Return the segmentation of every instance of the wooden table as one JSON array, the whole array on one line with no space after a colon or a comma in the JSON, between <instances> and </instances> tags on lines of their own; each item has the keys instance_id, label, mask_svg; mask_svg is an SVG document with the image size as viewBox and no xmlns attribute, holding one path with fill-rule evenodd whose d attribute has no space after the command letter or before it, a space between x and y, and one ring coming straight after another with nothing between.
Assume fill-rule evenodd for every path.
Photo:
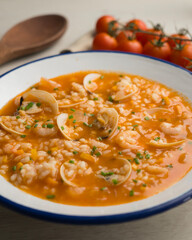
<instances>
[{"instance_id":1,"label":"wooden table","mask_svg":"<svg viewBox=\"0 0 192 240\"><path fill-rule=\"evenodd\" d=\"M168 33L174 32L176 28L187 27L192 33L192 22L191 18L192 6L192 0L186 0L179 1L171 0L163 0L159 1L149 0L120 0L116 1L102 0L35 0L31 1L23 0L0 0L0 38L4 34L6 30L16 23L27 18L38 15L52 13L64 14L69 19L69 26L66 33L55 45L44 51L35 55L11 62L0 67L0 74L26 62L50 55L56 54L67 47L82 35L94 27L95 22L98 17L105 14L110 14L124 21L134 18L140 18L146 21L151 20L155 23L161 22ZM184 204L178 207L158 215L136 221L119 224L92 226L83 225L83 226L60 224L40 220L19 214L0 205L0 240L14 239L18 240L43 239L47 240L52 239L57 240L61 239L72 240L76 239L81 240L107 239L114 240L112 239L153 240L159 240L163 239L170 240L192 240L192 201Z\"/></svg>"}]
</instances>

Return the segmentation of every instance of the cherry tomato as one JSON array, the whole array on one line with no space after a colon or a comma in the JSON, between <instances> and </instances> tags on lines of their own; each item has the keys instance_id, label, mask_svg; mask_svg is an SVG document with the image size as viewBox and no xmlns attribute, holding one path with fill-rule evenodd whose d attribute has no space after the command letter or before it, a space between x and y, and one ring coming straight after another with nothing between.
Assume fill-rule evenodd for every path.
<instances>
[{"instance_id":1,"label":"cherry tomato","mask_svg":"<svg viewBox=\"0 0 192 240\"><path fill-rule=\"evenodd\" d=\"M177 49L177 48L172 50L170 57L170 61L183 67L185 67L189 64L190 60L188 59L192 59L192 44L187 44L182 46L180 47L182 48Z\"/></svg>"},{"instance_id":2,"label":"cherry tomato","mask_svg":"<svg viewBox=\"0 0 192 240\"><path fill-rule=\"evenodd\" d=\"M155 39L151 41L146 43L143 49L143 53L147 55L159 58L166 60L170 60L169 59L171 53L171 49L168 43L166 42L165 42L157 43L159 42Z\"/></svg>"},{"instance_id":3,"label":"cherry tomato","mask_svg":"<svg viewBox=\"0 0 192 240\"><path fill-rule=\"evenodd\" d=\"M170 38L168 38L168 42L171 48L172 48L176 47L176 44L184 45L185 44L190 44L190 41L175 40ZM173 37L185 39L191 39L189 37L183 34L173 34L169 36L172 37Z\"/></svg>"},{"instance_id":4,"label":"cherry tomato","mask_svg":"<svg viewBox=\"0 0 192 240\"><path fill-rule=\"evenodd\" d=\"M145 23L141 20L137 19L134 19L130 21L125 25L128 27L132 28L133 30L137 30L139 29L145 31L147 30L147 27ZM139 32L137 33L136 34L136 38L140 41L141 38L142 40L142 35L144 34Z\"/></svg>"},{"instance_id":5,"label":"cherry tomato","mask_svg":"<svg viewBox=\"0 0 192 240\"><path fill-rule=\"evenodd\" d=\"M91 47L95 50L115 50L117 47L117 40L109 35L110 34L104 33L100 33L96 35L93 41L93 46Z\"/></svg>"},{"instance_id":6,"label":"cherry tomato","mask_svg":"<svg viewBox=\"0 0 192 240\"><path fill-rule=\"evenodd\" d=\"M161 28L160 24L158 24L153 27L153 28L145 30L149 33L143 33L140 35L140 39L138 40L142 43L143 47L146 43L155 39L159 39L159 37L162 33L163 35L162 26ZM165 37L164 40L166 40ZM156 34L158 35L153 35Z\"/></svg>"},{"instance_id":7,"label":"cherry tomato","mask_svg":"<svg viewBox=\"0 0 192 240\"><path fill-rule=\"evenodd\" d=\"M120 43L122 41L126 41L129 37L133 37L133 32L126 30L128 31L123 31L119 32L117 36L116 37L117 42Z\"/></svg>"},{"instance_id":8,"label":"cherry tomato","mask_svg":"<svg viewBox=\"0 0 192 240\"><path fill-rule=\"evenodd\" d=\"M111 21L115 21L115 18L113 16L105 15L107 16L103 16L98 19L96 23L96 32L99 33L104 32L108 33L108 28L109 24ZM118 26L117 22L114 27L114 29Z\"/></svg>"},{"instance_id":9,"label":"cherry tomato","mask_svg":"<svg viewBox=\"0 0 192 240\"><path fill-rule=\"evenodd\" d=\"M138 40L134 39L126 39L128 40L119 42L117 49L118 51L122 51L136 53L141 54L143 50L143 48L141 44Z\"/></svg>"}]
</instances>

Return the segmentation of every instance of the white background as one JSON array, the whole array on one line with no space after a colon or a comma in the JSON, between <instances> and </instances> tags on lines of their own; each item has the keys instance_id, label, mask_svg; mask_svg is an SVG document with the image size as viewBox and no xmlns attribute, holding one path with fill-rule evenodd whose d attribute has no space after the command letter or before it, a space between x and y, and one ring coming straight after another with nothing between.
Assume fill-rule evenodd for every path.
<instances>
[{"instance_id":1,"label":"white background","mask_svg":"<svg viewBox=\"0 0 192 240\"><path fill-rule=\"evenodd\" d=\"M173 33L176 28L187 27L192 33L192 0L120 0L116 1L112 0L35 0L0 0L0 38L11 27L18 22L37 15L52 13L57 13L66 16L69 22L68 29L64 36L54 45L48 49L42 52L29 57L13 61L0 67L0 74L26 62L50 55L57 54L63 49L67 48L81 36L94 27L97 18L106 14L110 14L123 21L129 20L132 18L139 18L149 23L150 20L156 23L162 23L167 33ZM159 240L163 239L170 240L192 240L192 229L191 225L192 219L192 202L188 202L176 208L164 213L145 219L121 224L94 226L78 226L59 224L42 221L19 214L0 206L0 240L9 239L25 239L29 240L34 239L67 239L65 240L82 239L102 239L141 240Z\"/></svg>"}]
</instances>

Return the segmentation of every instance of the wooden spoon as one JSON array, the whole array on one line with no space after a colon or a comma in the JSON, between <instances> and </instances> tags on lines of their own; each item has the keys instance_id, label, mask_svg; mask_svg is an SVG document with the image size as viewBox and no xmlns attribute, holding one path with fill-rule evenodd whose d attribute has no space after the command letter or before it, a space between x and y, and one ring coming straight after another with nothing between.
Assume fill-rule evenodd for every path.
<instances>
[{"instance_id":1,"label":"wooden spoon","mask_svg":"<svg viewBox=\"0 0 192 240\"><path fill-rule=\"evenodd\" d=\"M57 15L43 15L45 16L40 16L29 19L18 24L11 28L3 37L0 42L0 65L13 59L17 58L37 52L47 47L62 36L66 30L67 26L67 20L63 16Z\"/></svg>"}]
</instances>

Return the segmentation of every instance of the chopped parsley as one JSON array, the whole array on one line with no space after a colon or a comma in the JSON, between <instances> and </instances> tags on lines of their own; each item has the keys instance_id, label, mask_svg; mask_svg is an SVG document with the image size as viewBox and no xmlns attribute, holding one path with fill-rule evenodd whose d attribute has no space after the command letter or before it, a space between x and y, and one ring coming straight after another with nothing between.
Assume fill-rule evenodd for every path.
<instances>
[{"instance_id":1,"label":"chopped parsley","mask_svg":"<svg viewBox=\"0 0 192 240\"><path fill-rule=\"evenodd\" d=\"M99 100L98 99L98 97L96 97L92 99L95 101Z\"/></svg>"},{"instance_id":2,"label":"chopped parsley","mask_svg":"<svg viewBox=\"0 0 192 240\"><path fill-rule=\"evenodd\" d=\"M157 141L160 140L160 137L157 137L153 140Z\"/></svg>"},{"instance_id":3,"label":"chopped parsley","mask_svg":"<svg viewBox=\"0 0 192 240\"><path fill-rule=\"evenodd\" d=\"M138 152L136 155L139 159L143 159L143 158L142 154Z\"/></svg>"},{"instance_id":4,"label":"chopped parsley","mask_svg":"<svg viewBox=\"0 0 192 240\"><path fill-rule=\"evenodd\" d=\"M64 130L64 128L65 127L61 126L61 130Z\"/></svg>"},{"instance_id":5,"label":"chopped parsley","mask_svg":"<svg viewBox=\"0 0 192 240\"><path fill-rule=\"evenodd\" d=\"M135 114L134 110L133 112L132 110L131 114Z\"/></svg>"},{"instance_id":6,"label":"chopped parsley","mask_svg":"<svg viewBox=\"0 0 192 240\"><path fill-rule=\"evenodd\" d=\"M138 158L134 158L134 161L138 166L140 163Z\"/></svg>"},{"instance_id":7,"label":"chopped parsley","mask_svg":"<svg viewBox=\"0 0 192 240\"><path fill-rule=\"evenodd\" d=\"M112 179L113 184L116 185L118 184L118 180L116 179Z\"/></svg>"},{"instance_id":8,"label":"chopped parsley","mask_svg":"<svg viewBox=\"0 0 192 240\"><path fill-rule=\"evenodd\" d=\"M147 121L151 120L150 119L147 115L144 119Z\"/></svg>"},{"instance_id":9,"label":"chopped parsley","mask_svg":"<svg viewBox=\"0 0 192 240\"><path fill-rule=\"evenodd\" d=\"M102 141L102 137L98 137L98 140L101 141Z\"/></svg>"},{"instance_id":10,"label":"chopped parsley","mask_svg":"<svg viewBox=\"0 0 192 240\"><path fill-rule=\"evenodd\" d=\"M28 104L25 108L25 110L28 110L33 107L34 103L32 102L28 103Z\"/></svg>"},{"instance_id":11,"label":"chopped parsley","mask_svg":"<svg viewBox=\"0 0 192 240\"><path fill-rule=\"evenodd\" d=\"M110 129L109 128L108 133L111 133L113 131Z\"/></svg>"},{"instance_id":12,"label":"chopped parsley","mask_svg":"<svg viewBox=\"0 0 192 240\"><path fill-rule=\"evenodd\" d=\"M55 91L60 89L58 88L54 88Z\"/></svg>"},{"instance_id":13,"label":"chopped parsley","mask_svg":"<svg viewBox=\"0 0 192 240\"><path fill-rule=\"evenodd\" d=\"M101 171L101 175L104 176L110 176L114 174L113 172L105 172Z\"/></svg>"},{"instance_id":14,"label":"chopped parsley","mask_svg":"<svg viewBox=\"0 0 192 240\"><path fill-rule=\"evenodd\" d=\"M91 117L96 116L94 114L90 114Z\"/></svg>"},{"instance_id":15,"label":"chopped parsley","mask_svg":"<svg viewBox=\"0 0 192 240\"><path fill-rule=\"evenodd\" d=\"M42 127L45 128L46 128L46 124L43 124Z\"/></svg>"},{"instance_id":16,"label":"chopped parsley","mask_svg":"<svg viewBox=\"0 0 192 240\"><path fill-rule=\"evenodd\" d=\"M78 154L78 151L73 151L74 156L75 155Z\"/></svg>"},{"instance_id":17,"label":"chopped parsley","mask_svg":"<svg viewBox=\"0 0 192 240\"><path fill-rule=\"evenodd\" d=\"M19 119L20 117L21 116L16 116L16 119Z\"/></svg>"},{"instance_id":18,"label":"chopped parsley","mask_svg":"<svg viewBox=\"0 0 192 240\"><path fill-rule=\"evenodd\" d=\"M112 96L109 96L108 99L110 102L113 102L113 100Z\"/></svg>"},{"instance_id":19,"label":"chopped parsley","mask_svg":"<svg viewBox=\"0 0 192 240\"><path fill-rule=\"evenodd\" d=\"M54 127L54 124L47 124L47 128L51 128L50 129Z\"/></svg>"},{"instance_id":20,"label":"chopped parsley","mask_svg":"<svg viewBox=\"0 0 192 240\"><path fill-rule=\"evenodd\" d=\"M73 115L69 115L69 117L67 118L72 119L73 117Z\"/></svg>"},{"instance_id":21,"label":"chopped parsley","mask_svg":"<svg viewBox=\"0 0 192 240\"><path fill-rule=\"evenodd\" d=\"M98 157L102 154L99 152L95 153L96 156Z\"/></svg>"},{"instance_id":22,"label":"chopped parsley","mask_svg":"<svg viewBox=\"0 0 192 240\"><path fill-rule=\"evenodd\" d=\"M74 164L74 160L69 160L69 163Z\"/></svg>"},{"instance_id":23,"label":"chopped parsley","mask_svg":"<svg viewBox=\"0 0 192 240\"><path fill-rule=\"evenodd\" d=\"M51 154L51 150L48 150L47 153L50 154Z\"/></svg>"},{"instance_id":24,"label":"chopped parsley","mask_svg":"<svg viewBox=\"0 0 192 240\"><path fill-rule=\"evenodd\" d=\"M35 104L37 105L35 106L40 107L41 105L41 103L39 102Z\"/></svg>"},{"instance_id":25,"label":"chopped parsley","mask_svg":"<svg viewBox=\"0 0 192 240\"><path fill-rule=\"evenodd\" d=\"M73 123L76 123L76 120L73 120Z\"/></svg>"},{"instance_id":26,"label":"chopped parsley","mask_svg":"<svg viewBox=\"0 0 192 240\"><path fill-rule=\"evenodd\" d=\"M145 157L146 159L150 159L150 154L146 154Z\"/></svg>"},{"instance_id":27,"label":"chopped parsley","mask_svg":"<svg viewBox=\"0 0 192 240\"><path fill-rule=\"evenodd\" d=\"M141 169L137 169L136 172L139 173L141 172Z\"/></svg>"},{"instance_id":28,"label":"chopped parsley","mask_svg":"<svg viewBox=\"0 0 192 240\"><path fill-rule=\"evenodd\" d=\"M34 122L39 122L39 120L34 120Z\"/></svg>"},{"instance_id":29,"label":"chopped parsley","mask_svg":"<svg viewBox=\"0 0 192 240\"><path fill-rule=\"evenodd\" d=\"M169 168L173 168L173 166L174 165L170 164L166 166Z\"/></svg>"},{"instance_id":30,"label":"chopped parsley","mask_svg":"<svg viewBox=\"0 0 192 240\"><path fill-rule=\"evenodd\" d=\"M84 111L84 116L86 116L87 115Z\"/></svg>"},{"instance_id":31,"label":"chopped parsley","mask_svg":"<svg viewBox=\"0 0 192 240\"><path fill-rule=\"evenodd\" d=\"M120 151L117 153L120 155L122 155L122 152Z\"/></svg>"},{"instance_id":32,"label":"chopped parsley","mask_svg":"<svg viewBox=\"0 0 192 240\"><path fill-rule=\"evenodd\" d=\"M16 171L16 168L18 167L14 166L12 168L13 171Z\"/></svg>"},{"instance_id":33,"label":"chopped parsley","mask_svg":"<svg viewBox=\"0 0 192 240\"><path fill-rule=\"evenodd\" d=\"M104 77L103 74L100 78L101 79L105 78Z\"/></svg>"},{"instance_id":34,"label":"chopped parsley","mask_svg":"<svg viewBox=\"0 0 192 240\"><path fill-rule=\"evenodd\" d=\"M49 199L54 199L55 197L55 195L47 195L46 198Z\"/></svg>"},{"instance_id":35,"label":"chopped parsley","mask_svg":"<svg viewBox=\"0 0 192 240\"><path fill-rule=\"evenodd\" d=\"M71 108L70 110L73 112L75 112L75 109Z\"/></svg>"},{"instance_id":36,"label":"chopped parsley","mask_svg":"<svg viewBox=\"0 0 192 240\"><path fill-rule=\"evenodd\" d=\"M143 182L142 186L145 187L148 185L144 183Z\"/></svg>"},{"instance_id":37,"label":"chopped parsley","mask_svg":"<svg viewBox=\"0 0 192 240\"><path fill-rule=\"evenodd\" d=\"M25 135L20 135L21 138L25 138L27 136Z\"/></svg>"},{"instance_id":38,"label":"chopped parsley","mask_svg":"<svg viewBox=\"0 0 192 240\"><path fill-rule=\"evenodd\" d=\"M119 130L122 128L119 126L116 128Z\"/></svg>"},{"instance_id":39,"label":"chopped parsley","mask_svg":"<svg viewBox=\"0 0 192 240\"><path fill-rule=\"evenodd\" d=\"M91 84L91 80L87 83Z\"/></svg>"},{"instance_id":40,"label":"chopped parsley","mask_svg":"<svg viewBox=\"0 0 192 240\"><path fill-rule=\"evenodd\" d=\"M133 179L131 180L135 183L139 182L137 181L139 180Z\"/></svg>"},{"instance_id":41,"label":"chopped parsley","mask_svg":"<svg viewBox=\"0 0 192 240\"><path fill-rule=\"evenodd\" d=\"M34 127L35 128L39 125L37 124L35 124Z\"/></svg>"},{"instance_id":42,"label":"chopped parsley","mask_svg":"<svg viewBox=\"0 0 192 240\"><path fill-rule=\"evenodd\" d=\"M104 187L100 188L101 191L103 191L107 189L107 187Z\"/></svg>"},{"instance_id":43,"label":"chopped parsley","mask_svg":"<svg viewBox=\"0 0 192 240\"><path fill-rule=\"evenodd\" d=\"M129 193L129 196L132 196L130 197L134 196L134 191L132 189Z\"/></svg>"},{"instance_id":44,"label":"chopped parsley","mask_svg":"<svg viewBox=\"0 0 192 240\"><path fill-rule=\"evenodd\" d=\"M31 127L31 125L26 125L25 127L26 129L30 129Z\"/></svg>"}]
</instances>

